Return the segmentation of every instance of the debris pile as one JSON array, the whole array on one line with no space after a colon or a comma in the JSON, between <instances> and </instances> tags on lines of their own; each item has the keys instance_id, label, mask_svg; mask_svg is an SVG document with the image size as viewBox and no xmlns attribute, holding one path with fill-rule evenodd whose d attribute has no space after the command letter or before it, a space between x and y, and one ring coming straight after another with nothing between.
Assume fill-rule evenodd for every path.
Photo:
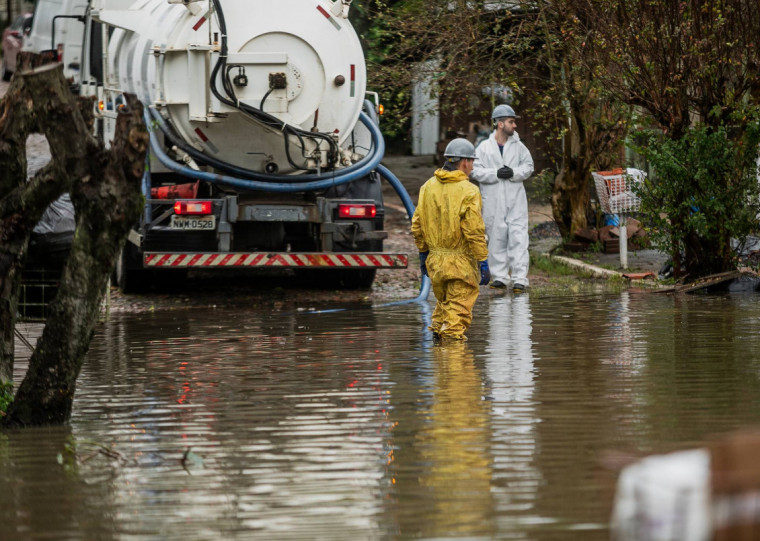
<instances>
[{"instance_id":1,"label":"debris pile","mask_svg":"<svg viewBox=\"0 0 760 541\"><path fill-rule=\"evenodd\" d=\"M570 242L565 243L564 248L569 251L579 252L584 251L601 251L605 253L619 253L620 229L617 221L607 220L608 225L598 228L589 227L577 230ZM649 248L650 242L646 232L639 221L631 217L627 217L626 226L626 236L628 240L628 250L636 250Z\"/></svg>"}]
</instances>

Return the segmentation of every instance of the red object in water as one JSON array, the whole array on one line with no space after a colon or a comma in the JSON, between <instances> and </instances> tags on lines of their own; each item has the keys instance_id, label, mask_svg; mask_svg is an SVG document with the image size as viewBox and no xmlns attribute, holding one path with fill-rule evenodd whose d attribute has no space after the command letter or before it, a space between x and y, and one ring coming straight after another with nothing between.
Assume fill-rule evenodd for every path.
<instances>
[{"instance_id":1,"label":"red object in water","mask_svg":"<svg viewBox=\"0 0 760 541\"><path fill-rule=\"evenodd\" d=\"M624 273L623 276L624 277L631 280L643 279L652 278L656 278L655 272L650 271L635 273Z\"/></svg>"}]
</instances>

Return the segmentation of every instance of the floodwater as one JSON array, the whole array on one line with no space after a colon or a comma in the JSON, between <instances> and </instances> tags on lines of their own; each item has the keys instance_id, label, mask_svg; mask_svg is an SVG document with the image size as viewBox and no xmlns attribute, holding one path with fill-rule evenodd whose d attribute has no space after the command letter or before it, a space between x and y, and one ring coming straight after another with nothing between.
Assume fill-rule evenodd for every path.
<instances>
[{"instance_id":1,"label":"floodwater","mask_svg":"<svg viewBox=\"0 0 760 541\"><path fill-rule=\"evenodd\" d=\"M729 430L760 425L760 305L755 294L681 297L627 293L551 298L481 297L468 343L463 346L434 346L423 328L431 307L415 305L315 315L304 312L272 313L204 309L114 317L99 327L79 381L71 427L0 433L0 539L374 539L455 537L471 539L606 540L615 475L610 456L639 456L698 446Z\"/></svg>"}]
</instances>

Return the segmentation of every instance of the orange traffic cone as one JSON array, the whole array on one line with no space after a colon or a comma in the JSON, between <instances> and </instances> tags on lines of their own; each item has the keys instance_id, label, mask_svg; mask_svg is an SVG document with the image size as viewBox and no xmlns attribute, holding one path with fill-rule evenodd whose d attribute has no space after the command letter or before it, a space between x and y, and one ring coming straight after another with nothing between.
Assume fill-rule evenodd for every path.
<instances>
[{"instance_id":1,"label":"orange traffic cone","mask_svg":"<svg viewBox=\"0 0 760 541\"><path fill-rule=\"evenodd\" d=\"M194 183L157 187L151 188L151 197L158 199L192 199L197 198L200 182L199 180Z\"/></svg>"}]
</instances>

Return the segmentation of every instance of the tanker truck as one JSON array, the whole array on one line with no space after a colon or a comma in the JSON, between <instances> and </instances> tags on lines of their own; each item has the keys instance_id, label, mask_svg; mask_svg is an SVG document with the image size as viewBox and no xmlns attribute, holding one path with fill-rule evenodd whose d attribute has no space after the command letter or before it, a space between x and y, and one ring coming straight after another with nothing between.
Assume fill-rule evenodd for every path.
<instances>
[{"instance_id":1,"label":"tanker truck","mask_svg":"<svg viewBox=\"0 0 760 541\"><path fill-rule=\"evenodd\" d=\"M366 91L366 66L360 42L348 19L351 0L38 0L26 50L55 53L77 93L97 97L95 134L105 142L112 139L119 109L125 106L124 93L134 93L143 104L152 141L142 189L146 202L142 217L130 233L114 274L116 284L125 291L138 290L159 279L176 280L192 269L291 268L298 279L331 287L364 288L371 286L377 269L407 267L407 254L383 253L384 208L378 167L385 147L378 125L378 96Z\"/></svg>"}]
</instances>

